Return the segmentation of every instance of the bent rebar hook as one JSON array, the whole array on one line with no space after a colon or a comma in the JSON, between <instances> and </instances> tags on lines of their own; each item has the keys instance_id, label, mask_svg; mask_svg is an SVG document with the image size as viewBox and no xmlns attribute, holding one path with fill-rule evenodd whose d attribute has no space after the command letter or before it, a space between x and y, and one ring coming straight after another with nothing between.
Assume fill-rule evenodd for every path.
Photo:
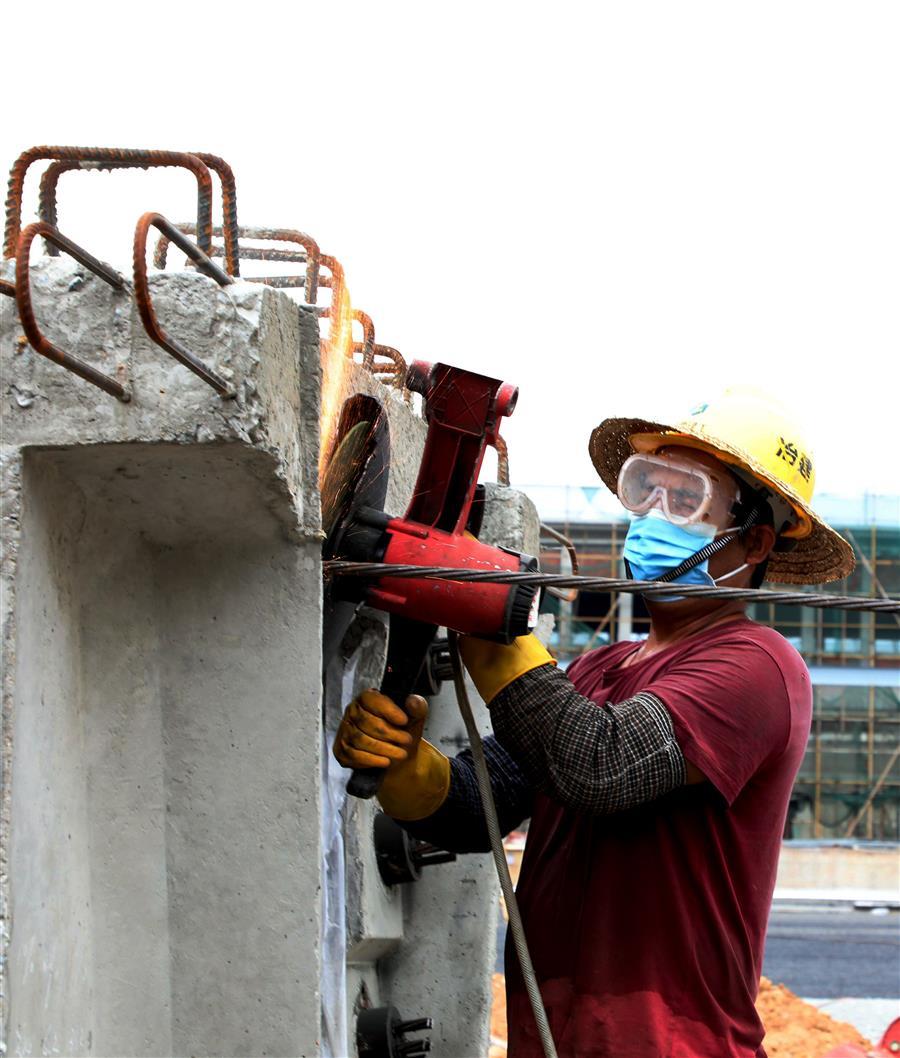
<instances>
[{"instance_id":1,"label":"bent rebar hook","mask_svg":"<svg viewBox=\"0 0 900 1058\"><path fill-rule=\"evenodd\" d=\"M147 241L150 227L155 227L180 248L195 264L199 270L222 286L230 285L234 280L209 258L205 252L162 215L151 211L142 215L137 222L134 239L134 290L135 300L146 332L153 341L206 382L222 396L228 398L235 397L234 387L190 352L177 340L166 334L158 322L149 292L146 257Z\"/></svg>"},{"instance_id":2,"label":"bent rebar hook","mask_svg":"<svg viewBox=\"0 0 900 1058\"><path fill-rule=\"evenodd\" d=\"M62 350L43 335L37 323L32 304L30 284L30 249L35 238L40 236L53 244L83 265L115 289L127 290L127 283L124 277L109 266L92 255L45 222L35 222L24 229L19 235L16 250L16 278L14 293L22 326L31 347L37 352L124 402L132 399L129 388L75 356Z\"/></svg>"}]
</instances>

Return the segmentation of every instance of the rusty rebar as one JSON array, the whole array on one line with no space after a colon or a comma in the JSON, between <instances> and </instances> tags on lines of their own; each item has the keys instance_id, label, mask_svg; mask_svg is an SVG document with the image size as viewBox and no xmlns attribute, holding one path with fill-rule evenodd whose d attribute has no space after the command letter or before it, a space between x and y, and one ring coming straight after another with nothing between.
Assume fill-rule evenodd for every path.
<instances>
[{"instance_id":1,"label":"rusty rebar","mask_svg":"<svg viewBox=\"0 0 900 1058\"><path fill-rule=\"evenodd\" d=\"M239 275L238 235L236 198L236 183L232 169L222 158L205 152L189 152L216 173L219 179L222 199L223 223L222 228L216 229L224 238L224 254L226 261L226 270L233 276ZM86 168L80 160L54 161L42 174L39 189L39 215L41 220L56 226L58 221L58 185L61 175L66 172ZM108 170L137 167L134 161L111 161L104 164L90 163L91 168ZM52 256L58 255L55 247L48 245L48 253Z\"/></svg>"},{"instance_id":2,"label":"rusty rebar","mask_svg":"<svg viewBox=\"0 0 900 1058\"><path fill-rule=\"evenodd\" d=\"M234 280L209 258L205 252L189 239L173 224L160 214L148 211L140 217L136 226L134 240L134 288L135 300L146 332L153 341L215 389L223 397L233 397L235 393L233 386L197 358L178 341L165 333L159 324L152 303L149 290L146 259L147 241L150 227L154 227L164 234L182 250L195 264L199 270L214 280L221 286L231 284Z\"/></svg>"},{"instance_id":3,"label":"rusty rebar","mask_svg":"<svg viewBox=\"0 0 900 1058\"><path fill-rule=\"evenodd\" d=\"M40 236L54 244L115 289L127 289L126 278L44 222L35 222L26 227L19 235L16 250L16 279L14 291L21 323L28 342L36 352L52 360L78 376L125 402L129 402L131 395L127 387L73 355L62 350L43 335L37 323L32 304L30 284L30 253L33 240Z\"/></svg>"},{"instance_id":4,"label":"rusty rebar","mask_svg":"<svg viewBox=\"0 0 900 1058\"><path fill-rule=\"evenodd\" d=\"M303 256L297 251L285 250L276 248L238 247L238 255L247 260L276 261L307 264L305 282L287 282L288 277L254 277L249 281L260 282L277 287L306 286L306 299L309 304L315 305L320 278L318 273L320 252L317 242L310 236L296 229L265 228L249 226L239 226L237 230L240 239L271 241L294 242L303 247ZM154 250L154 266L161 269L166 268L168 249L170 240L161 235ZM196 233L196 226L190 223L178 223L177 228L182 232L189 235ZM209 252L211 257L221 255L220 247L212 246ZM223 229L215 227L212 236L219 238L223 237Z\"/></svg>"},{"instance_id":5,"label":"rusty rebar","mask_svg":"<svg viewBox=\"0 0 900 1058\"><path fill-rule=\"evenodd\" d=\"M361 310L355 309L353 313L353 320L360 323L363 329L363 341L361 350L363 357L363 365L371 371L374 365L375 331L374 324L370 316ZM356 351L356 345L353 350Z\"/></svg>"},{"instance_id":6,"label":"rusty rebar","mask_svg":"<svg viewBox=\"0 0 900 1058\"><path fill-rule=\"evenodd\" d=\"M222 200L223 234L225 250L226 269L230 275L236 277L240 275L239 230L237 212L237 201L236 182L233 171L228 163L220 157L206 152L192 152L219 176Z\"/></svg>"},{"instance_id":7,"label":"rusty rebar","mask_svg":"<svg viewBox=\"0 0 900 1058\"><path fill-rule=\"evenodd\" d=\"M1 293L10 297L15 298L15 287L13 283L0 279L0 293Z\"/></svg>"},{"instance_id":8,"label":"rusty rebar","mask_svg":"<svg viewBox=\"0 0 900 1058\"><path fill-rule=\"evenodd\" d=\"M243 260L254 260L259 261L304 264L308 264L308 256L306 251L289 250L272 247L255 247L241 246L240 255ZM214 243L210 256L216 257L223 255L223 248Z\"/></svg>"},{"instance_id":9,"label":"rusty rebar","mask_svg":"<svg viewBox=\"0 0 900 1058\"><path fill-rule=\"evenodd\" d=\"M498 463L497 468L497 482L505 487L510 485L508 447L506 441L499 434L495 437L494 446L497 452Z\"/></svg>"},{"instance_id":10,"label":"rusty rebar","mask_svg":"<svg viewBox=\"0 0 900 1058\"><path fill-rule=\"evenodd\" d=\"M343 267L337 259L329 255L319 254L319 264L324 266L330 271L330 277L319 277L319 285L331 288L331 298L328 315L334 327L339 321L342 301L345 293L345 279Z\"/></svg>"},{"instance_id":11,"label":"rusty rebar","mask_svg":"<svg viewBox=\"0 0 900 1058\"><path fill-rule=\"evenodd\" d=\"M247 276L243 277L245 281L268 286L277 289L292 289L306 287L306 280L305 276L299 275L285 275L283 276L275 276L255 277Z\"/></svg>"},{"instance_id":12,"label":"rusty rebar","mask_svg":"<svg viewBox=\"0 0 900 1058\"><path fill-rule=\"evenodd\" d=\"M384 380L386 379L395 384L401 370L393 362L378 361L374 361L370 369L374 377ZM352 352L354 356L358 355L362 356L366 353L364 343L360 342L353 343Z\"/></svg>"},{"instance_id":13,"label":"rusty rebar","mask_svg":"<svg viewBox=\"0 0 900 1058\"><path fill-rule=\"evenodd\" d=\"M28 169L35 161L46 160L77 163L78 169L175 167L185 168L194 174L198 185L197 211L198 241L202 249L207 250L212 246L212 180L208 166L196 155L182 152L131 149L60 146L35 146L22 153L12 167L9 178L4 239L4 255L9 258L16 254L21 225L23 188ZM63 170L56 174L57 180Z\"/></svg>"},{"instance_id":14,"label":"rusty rebar","mask_svg":"<svg viewBox=\"0 0 900 1058\"><path fill-rule=\"evenodd\" d=\"M39 200L38 213L39 219L55 228L58 228L58 203L57 188L61 173L80 169L82 162L75 160L53 161L41 175L39 186ZM111 163L101 166L92 167L110 171L115 168L133 168L133 164L128 162L118 163ZM49 256L59 256L59 248L49 240L45 240L45 253Z\"/></svg>"},{"instance_id":15,"label":"rusty rebar","mask_svg":"<svg viewBox=\"0 0 900 1058\"><path fill-rule=\"evenodd\" d=\"M571 572L577 575L579 571L579 561L576 548L572 540L551 526L540 522L540 531L549 535L563 546L568 553L571 565ZM547 592L566 602L574 602L578 596L577 588L562 589L549 585ZM505 470L505 480L501 479L499 461L501 446L505 457L507 456L508 448L504 439L498 435L495 440L495 446L498 452L498 481L502 484L509 486L509 480L508 461Z\"/></svg>"},{"instance_id":16,"label":"rusty rebar","mask_svg":"<svg viewBox=\"0 0 900 1058\"><path fill-rule=\"evenodd\" d=\"M403 392L405 398L410 399L410 394L406 387L407 364L404 358L400 352L394 348L386 345L376 344L374 347L374 355L383 357L394 364L396 371L394 378L394 385Z\"/></svg>"}]
</instances>

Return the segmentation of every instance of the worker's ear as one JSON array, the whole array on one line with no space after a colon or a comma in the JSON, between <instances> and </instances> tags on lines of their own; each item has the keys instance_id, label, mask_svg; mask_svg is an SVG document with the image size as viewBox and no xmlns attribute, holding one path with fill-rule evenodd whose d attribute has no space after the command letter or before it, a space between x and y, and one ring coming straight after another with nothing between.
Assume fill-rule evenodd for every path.
<instances>
[{"instance_id":1,"label":"worker's ear","mask_svg":"<svg viewBox=\"0 0 900 1058\"><path fill-rule=\"evenodd\" d=\"M751 527L744 536L744 541L746 549L745 560L749 565L756 565L766 560L773 548L776 540L775 530L770 526L764 525Z\"/></svg>"}]
</instances>

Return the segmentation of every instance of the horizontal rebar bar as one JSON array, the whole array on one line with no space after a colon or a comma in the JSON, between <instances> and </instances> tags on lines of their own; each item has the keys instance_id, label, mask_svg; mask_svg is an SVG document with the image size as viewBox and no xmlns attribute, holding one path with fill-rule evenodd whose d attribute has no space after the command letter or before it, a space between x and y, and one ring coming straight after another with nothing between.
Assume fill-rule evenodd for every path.
<instances>
[{"instance_id":1,"label":"horizontal rebar bar","mask_svg":"<svg viewBox=\"0 0 900 1058\"><path fill-rule=\"evenodd\" d=\"M890 613L900 612L900 600L891 600L790 591L771 591L767 589L735 588L688 584L671 584L662 582L526 572L467 570L450 567L382 564L333 560L322 563L325 577L348 576L375 579L387 576L471 582L532 585L536 587L550 585L594 591L642 594L652 598L665 598L671 595L695 598L718 598L730 600Z\"/></svg>"}]
</instances>

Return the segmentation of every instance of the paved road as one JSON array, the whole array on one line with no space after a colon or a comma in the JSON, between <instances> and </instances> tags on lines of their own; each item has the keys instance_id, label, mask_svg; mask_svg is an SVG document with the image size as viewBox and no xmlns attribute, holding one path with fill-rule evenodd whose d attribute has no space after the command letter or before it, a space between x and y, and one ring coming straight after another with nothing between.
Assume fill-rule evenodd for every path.
<instances>
[{"instance_id":1,"label":"paved road","mask_svg":"<svg viewBox=\"0 0 900 1058\"><path fill-rule=\"evenodd\" d=\"M842 908L792 910L779 908L773 910L770 920L764 967L765 976L784 984L799 996L820 998L851 997L900 998L900 912L882 915ZM501 919L498 935L497 972L503 972L503 949L505 926Z\"/></svg>"},{"instance_id":2,"label":"paved road","mask_svg":"<svg viewBox=\"0 0 900 1058\"><path fill-rule=\"evenodd\" d=\"M844 908L832 908L817 910L774 909L770 919L763 973L773 980L784 984L797 994L806 997L867 997L900 998L900 912L884 915Z\"/></svg>"}]
</instances>

